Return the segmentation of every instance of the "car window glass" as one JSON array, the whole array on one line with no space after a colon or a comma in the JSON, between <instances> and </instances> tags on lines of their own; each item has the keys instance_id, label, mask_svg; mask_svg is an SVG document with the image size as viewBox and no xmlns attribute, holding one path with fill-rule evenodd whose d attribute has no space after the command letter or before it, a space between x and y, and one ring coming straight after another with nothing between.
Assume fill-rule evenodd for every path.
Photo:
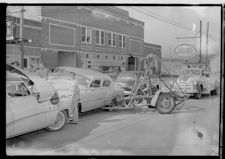
<instances>
[{"instance_id":1,"label":"car window glass","mask_svg":"<svg viewBox=\"0 0 225 159\"><path fill-rule=\"evenodd\" d=\"M105 87L109 87L110 85L110 81L108 80L104 80L102 86Z\"/></svg>"},{"instance_id":2,"label":"car window glass","mask_svg":"<svg viewBox=\"0 0 225 159\"><path fill-rule=\"evenodd\" d=\"M90 87L100 87L101 80L93 80L91 83Z\"/></svg>"},{"instance_id":3,"label":"car window glass","mask_svg":"<svg viewBox=\"0 0 225 159\"><path fill-rule=\"evenodd\" d=\"M23 82L18 82L20 83L15 83L7 84L7 91L8 95L13 97L18 96L27 96L31 93L29 91Z\"/></svg>"},{"instance_id":4,"label":"car window glass","mask_svg":"<svg viewBox=\"0 0 225 159\"><path fill-rule=\"evenodd\" d=\"M75 77L75 79L78 85L84 86L88 86L89 82L90 84L90 79L87 77L80 75L76 74Z\"/></svg>"},{"instance_id":5,"label":"car window glass","mask_svg":"<svg viewBox=\"0 0 225 159\"><path fill-rule=\"evenodd\" d=\"M56 72L62 73L63 71L63 69L61 68L57 68L53 71Z\"/></svg>"}]
</instances>

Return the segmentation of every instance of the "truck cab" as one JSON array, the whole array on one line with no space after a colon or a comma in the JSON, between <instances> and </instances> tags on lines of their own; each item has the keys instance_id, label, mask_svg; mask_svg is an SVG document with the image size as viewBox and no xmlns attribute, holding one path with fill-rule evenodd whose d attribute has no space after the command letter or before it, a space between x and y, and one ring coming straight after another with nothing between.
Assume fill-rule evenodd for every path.
<instances>
[{"instance_id":1,"label":"truck cab","mask_svg":"<svg viewBox=\"0 0 225 159\"><path fill-rule=\"evenodd\" d=\"M181 91L181 90L185 93L196 96L195 97L195 98L200 99L202 94L216 94L218 87L218 80L216 80L215 76L214 78L211 74L209 65L205 64L206 65L198 64L192 65L184 65L183 69L181 71L179 76L177 80L177 84L174 85L174 90L177 91Z\"/></svg>"}]
</instances>

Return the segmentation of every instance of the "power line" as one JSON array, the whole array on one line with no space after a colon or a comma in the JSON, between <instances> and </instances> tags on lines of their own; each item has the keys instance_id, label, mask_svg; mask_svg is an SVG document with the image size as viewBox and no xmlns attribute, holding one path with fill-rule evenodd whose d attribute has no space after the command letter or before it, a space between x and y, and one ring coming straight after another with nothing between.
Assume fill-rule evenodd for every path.
<instances>
[{"instance_id":1,"label":"power line","mask_svg":"<svg viewBox=\"0 0 225 159\"><path fill-rule=\"evenodd\" d=\"M161 18L160 18L155 15L153 15L149 13L144 12L135 8L131 7L130 8L136 11L146 15L154 18L160 21L162 21L166 23L168 23L172 25L176 26L185 30L192 31L192 29L190 29L179 24L178 24L171 22L171 20L166 19L168 20L164 20L167 18L162 19L162 16L161 17Z\"/></svg>"},{"instance_id":2,"label":"power line","mask_svg":"<svg viewBox=\"0 0 225 159\"><path fill-rule=\"evenodd\" d=\"M178 25L182 27L187 28L187 30L191 30L189 28L184 25L178 23L170 19L164 17L149 10L145 9L144 8L145 11L150 12L150 13L155 15L161 18L165 19L165 20L175 24L176 25Z\"/></svg>"}]
</instances>

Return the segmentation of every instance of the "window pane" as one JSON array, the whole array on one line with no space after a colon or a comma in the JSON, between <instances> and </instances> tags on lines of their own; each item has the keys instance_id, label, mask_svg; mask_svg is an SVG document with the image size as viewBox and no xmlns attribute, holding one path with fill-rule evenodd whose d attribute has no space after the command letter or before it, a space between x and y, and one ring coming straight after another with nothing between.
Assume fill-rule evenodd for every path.
<instances>
[{"instance_id":1,"label":"window pane","mask_svg":"<svg viewBox=\"0 0 225 159\"><path fill-rule=\"evenodd\" d=\"M125 47L125 36L123 36L123 47Z\"/></svg>"},{"instance_id":2,"label":"window pane","mask_svg":"<svg viewBox=\"0 0 225 159\"><path fill-rule=\"evenodd\" d=\"M90 43L91 41L91 29L88 28L87 31L87 42Z\"/></svg>"},{"instance_id":3,"label":"window pane","mask_svg":"<svg viewBox=\"0 0 225 159\"><path fill-rule=\"evenodd\" d=\"M121 42L122 38L122 35L119 35L119 39Z\"/></svg>"},{"instance_id":4,"label":"window pane","mask_svg":"<svg viewBox=\"0 0 225 159\"><path fill-rule=\"evenodd\" d=\"M122 47L122 35L119 35L119 47Z\"/></svg>"},{"instance_id":5,"label":"window pane","mask_svg":"<svg viewBox=\"0 0 225 159\"><path fill-rule=\"evenodd\" d=\"M92 82L90 86L91 87L100 87L101 80L96 80L92 81Z\"/></svg>"},{"instance_id":6,"label":"window pane","mask_svg":"<svg viewBox=\"0 0 225 159\"><path fill-rule=\"evenodd\" d=\"M117 45L116 44L116 36L117 35L113 34L113 46Z\"/></svg>"},{"instance_id":7,"label":"window pane","mask_svg":"<svg viewBox=\"0 0 225 159\"><path fill-rule=\"evenodd\" d=\"M86 28L82 27L82 42L86 42Z\"/></svg>"},{"instance_id":8,"label":"window pane","mask_svg":"<svg viewBox=\"0 0 225 159\"><path fill-rule=\"evenodd\" d=\"M105 38L104 32L102 30L101 32L101 44L104 44Z\"/></svg>"},{"instance_id":9,"label":"window pane","mask_svg":"<svg viewBox=\"0 0 225 159\"><path fill-rule=\"evenodd\" d=\"M100 39L99 41L100 37L100 33L99 30L96 30L96 44L100 44Z\"/></svg>"},{"instance_id":10,"label":"window pane","mask_svg":"<svg viewBox=\"0 0 225 159\"><path fill-rule=\"evenodd\" d=\"M103 87L109 87L110 85L110 81L109 80L105 80L103 83Z\"/></svg>"},{"instance_id":11,"label":"window pane","mask_svg":"<svg viewBox=\"0 0 225 159\"><path fill-rule=\"evenodd\" d=\"M111 45L111 33L107 33L108 37L108 45Z\"/></svg>"}]
</instances>

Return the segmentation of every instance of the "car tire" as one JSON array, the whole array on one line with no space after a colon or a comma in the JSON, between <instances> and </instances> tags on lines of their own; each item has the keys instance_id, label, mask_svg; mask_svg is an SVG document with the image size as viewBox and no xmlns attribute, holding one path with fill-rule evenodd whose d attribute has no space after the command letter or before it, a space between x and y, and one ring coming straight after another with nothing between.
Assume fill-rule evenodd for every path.
<instances>
[{"instance_id":1,"label":"car tire","mask_svg":"<svg viewBox=\"0 0 225 159\"><path fill-rule=\"evenodd\" d=\"M194 97L197 99L201 99L202 93L201 92L201 88L198 84L198 92L194 94Z\"/></svg>"},{"instance_id":2,"label":"car tire","mask_svg":"<svg viewBox=\"0 0 225 159\"><path fill-rule=\"evenodd\" d=\"M158 98L156 103L156 107L157 111L161 114L169 114L174 110L175 106L175 102L174 98L171 94L167 93L161 93Z\"/></svg>"},{"instance_id":3,"label":"car tire","mask_svg":"<svg viewBox=\"0 0 225 159\"><path fill-rule=\"evenodd\" d=\"M65 112L63 111L59 111L57 114L57 116L55 122L51 125L46 128L46 130L51 131L57 131L61 129L65 126L67 118L67 116Z\"/></svg>"}]
</instances>

